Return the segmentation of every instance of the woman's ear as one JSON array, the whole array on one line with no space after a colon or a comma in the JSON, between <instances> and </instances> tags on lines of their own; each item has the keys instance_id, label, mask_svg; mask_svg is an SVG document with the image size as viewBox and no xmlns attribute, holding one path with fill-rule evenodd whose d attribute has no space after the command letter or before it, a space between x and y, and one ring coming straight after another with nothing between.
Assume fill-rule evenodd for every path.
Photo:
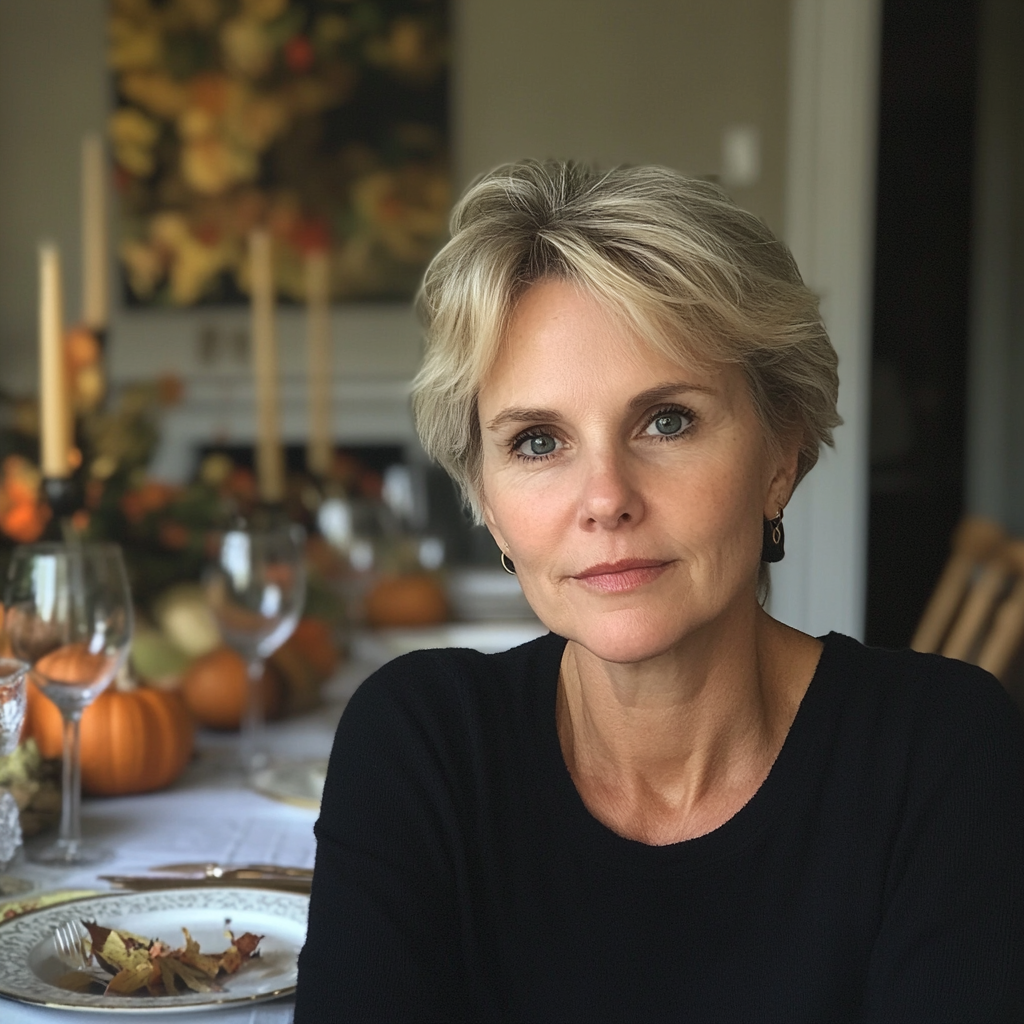
<instances>
[{"instance_id":1,"label":"woman's ear","mask_svg":"<svg viewBox=\"0 0 1024 1024\"><path fill-rule=\"evenodd\" d=\"M788 504L796 485L800 451L800 437L794 433L780 444L775 462L775 470L768 487L764 512L765 518L772 519Z\"/></svg>"}]
</instances>

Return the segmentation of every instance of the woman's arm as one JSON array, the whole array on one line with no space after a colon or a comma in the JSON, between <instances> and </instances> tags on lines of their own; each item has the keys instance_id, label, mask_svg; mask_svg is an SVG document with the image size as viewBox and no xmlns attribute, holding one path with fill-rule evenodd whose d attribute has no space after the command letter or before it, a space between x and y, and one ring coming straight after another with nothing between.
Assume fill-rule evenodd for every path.
<instances>
[{"instance_id":1,"label":"woman's arm","mask_svg":"<svg viewBox=\"0 0 1024 1024\"><path fill-rule=\"evenodd\" d=\"M921 723L925 739L912 763L913 776L927 780L923 786L908 792L903 825L893 848L885 917L871 959L864 1006L864 1021L1024 1021L1024 733L1018 712L995 681L978 671L970 698L948 722Z\"/></svg>"},{"instance_id":2,"label":"woman's arm","mask_svg":"<svg viewBox=\"0 0 1024 1024\"><path fill-rule=\"evenodd\" d=\"M457 892L458 826L451 791L452 765L445 741L445 714L417 704L415 695L430 689L422 677L410 678L409 659L400 659L363 684L348 706L337 731L316 832L318 845L306 944L300 957L296 1023L359 1021L445 1021L462 1019L464 998ZM411 687L416 691L408 701L404 696Z\"/></svg>"}]
</instances>

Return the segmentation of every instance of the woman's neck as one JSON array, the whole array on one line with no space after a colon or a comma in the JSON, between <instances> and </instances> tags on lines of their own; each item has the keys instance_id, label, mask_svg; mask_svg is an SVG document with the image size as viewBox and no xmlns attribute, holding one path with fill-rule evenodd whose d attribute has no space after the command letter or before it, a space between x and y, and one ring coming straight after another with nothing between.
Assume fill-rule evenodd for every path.
<instances>
[{"instance_id":1,"label":"woman's neck","mask_svg":"<svg viewBox=\"0 0 1024 1024\"><path fill-rule=\"evenodd\" d=\"M590 813L619 834L658 846L701 835L723 824L750 799L764 781L781 748L817 663L822 644L777 622L757 607L738 621L701 631L676 647L643 663L626 665L604 662L570 640L562 659L556 718L563 758Z\"/></svg>"}]
</instances>

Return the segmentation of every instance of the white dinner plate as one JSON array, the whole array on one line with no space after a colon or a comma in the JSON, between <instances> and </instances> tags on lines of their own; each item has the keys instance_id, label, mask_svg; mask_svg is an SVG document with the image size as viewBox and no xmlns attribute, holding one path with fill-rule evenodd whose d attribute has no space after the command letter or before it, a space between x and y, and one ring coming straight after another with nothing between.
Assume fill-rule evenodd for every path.
<instances>
[{"instance_id":1,"label":"white dinner plate","mask_svg":"<svg viewBox=\"0 0 1024 1024\"><path fill-rule=\"evenodd\" d=\"M59 1008L102 1013L158 1013L199 1011L267 1000L294 992L297 976L297 957L305 938L309 897L302 894L226 887L200 887L184 889L102 894L34 911L0 924L0 994L20 1001ZM70 919L85 920L167 942L174 947L183 945L182 927L187 928L203 952L221 952L231 943L224 933L227 926L238 936L246 931L265 936L259 946L260 956L243 965L236 974L218 981L224 991L205 993L190 992L173 996L134 996L89 994L66 991L53 983L68 971L55 954L52 935L57 924Z\"/></svg>"}]
</instances>

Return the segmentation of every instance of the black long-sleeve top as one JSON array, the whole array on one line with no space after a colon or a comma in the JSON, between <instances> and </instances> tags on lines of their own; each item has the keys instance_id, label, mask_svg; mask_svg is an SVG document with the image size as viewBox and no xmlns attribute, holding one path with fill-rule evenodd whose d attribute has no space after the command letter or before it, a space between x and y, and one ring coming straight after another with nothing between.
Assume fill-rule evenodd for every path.
<instances>
[{"instance_id":1,"label":"black long-sleeve top","mask_svg":"<svg viewBox=\"0 0 1024 1024\"><path fill-rule=\"evenodd\" d=\"M732 819L703 837L657 848L620 837L589 815L563 762L555 725L556 686L564 639L551 634L509 652L486 656L470 650L423 651L391 662L357 690L339 725L317 828L318 847L307 942L300 958L296 1024L318 1021L1024 1021L1024 732L1019 714L1000 686L983 671L935 656L874 650L832 633L777 760L757 793Z\"/></svg>"}]
</instances>

